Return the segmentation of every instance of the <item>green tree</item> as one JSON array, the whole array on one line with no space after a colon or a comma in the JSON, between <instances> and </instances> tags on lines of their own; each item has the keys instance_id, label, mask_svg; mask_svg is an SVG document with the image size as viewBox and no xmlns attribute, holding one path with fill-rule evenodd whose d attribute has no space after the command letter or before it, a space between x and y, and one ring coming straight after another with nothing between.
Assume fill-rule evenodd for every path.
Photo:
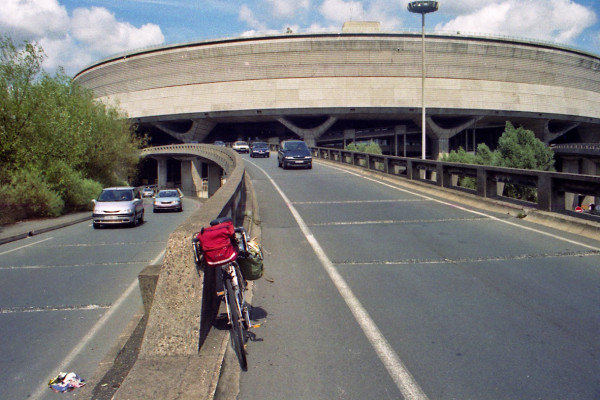
<instances>
[{"instance_id":1,"label":"green tree","mask_svg":"<svg viewBox=\"0 0 600 400\"><path fill-rule=\"evenodd\" d=\"M461 148L457 151L453 151L441 159L444 161L525 169L548 171L554 171L554 153L552 149L536 138L533 132L522 127L515 128L508 120L505 126L505 130L499 140L497 149L492 152L487 145L483 144L478 145L476 154L467 153ZM537 194L533 188L507 184L504 191L507 196L530 201L535 201ZM458 185L475 189L476 182L473 178L461 177Z\"/></svg>"},{"instance_id":2,"label":"green tree","mask_svg":"<svg viewBox=\"0 0 600 400\"><path fill-rule=\"evenodd\" d=\"M40 46L26 41L22 50L17 49L12 40L3 36L0 40L0 163L3 167L0 173L0 179L5 180L10 179L7 173L17 166L22 167L28 155L25 144L34 138L36 132L30 119L36 111L38 103L34 93L34 87L35 81L41 70L41 65L45 56Z\"/></svg>"},{"instance_id":3,"label":"green tree","mask_svg":"<svg viewBox=\"0 0 600 400\"><path fill-rule=\"evenodd\" d=\"M104 185L124 183L128 176L133 176L139 160L139 150L146 142L146 138L137 133L135 127L129 123L125 114L115 107L109 106L95 100L92 92L78 85L60 69L53 77L42 71L41 66L45 56L43 50L39 45L26 42L22 48L17 48L9 38L0 39L0 166L0 195L7 196L3 200L3 209L26 209L27 216L40 215L55 215L65 210L83 209L90 206L90 199L96 196ZM40 194L35 198L27 194L29 190L35 190Z\"/></svg>"},{"instance_id":4,"label":"green tree","mask_svg":"<svg viewBox=\"0 0 600 400\"><path fill-rule=\"evenodd\" d=\"M507 121L503 135L500 137L496 151L498 155L497 164L499 166L515 168L548 171L554 170L554 153L552 149L536 138L533 132L522 127L515 128L511 123Z\"/></svg>"}]
</instances>

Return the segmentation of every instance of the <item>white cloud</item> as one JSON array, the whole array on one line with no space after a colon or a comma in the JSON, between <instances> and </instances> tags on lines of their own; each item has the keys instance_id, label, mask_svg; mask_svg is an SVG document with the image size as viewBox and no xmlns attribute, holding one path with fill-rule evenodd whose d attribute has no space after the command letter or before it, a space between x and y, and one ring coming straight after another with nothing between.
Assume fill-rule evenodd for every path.
<instances>
[{"instance_id":1,"label":"white cloud","mask_svg":"<svg viewBox=\"0 0 600 400\"><path fill-rule=\"evenodd\" d=\"M14 42L19 42L49 36L59 36L65 34L69 19L68 14L65 8L59 4L57 0L3 0L0 10L0 31L9 34Z\"/></svg>"},{"instance_id":2,"label":"white cloud","mask_svg":"<svg viewBox=\"0 0 600 400\"><path fill-rule=\"evenodd\" d=\"M363 1L324 0L319 10L324 19L337 25L337 30L340 30L344 22L351 21L375 21L380 22L383 30L393 30L397 28L401 25L400 13L401 7L399 2L387 0Z\"/></svg>"},{"instance_id":3,"label":"white cloud","mask_svg":"<svg viewBox=\"0 0 600 400\"><path fill-rule=\"evenodd\" d=\"M311 5L311 0L266 0L268 5L271 10L271 14L277 18L284 17L292 17L296 15L301 10L305 11L309 9Z\"/></svg>"},{"instance_id":4,"label":"white cloud","mask_svg":"<svg viewBox=\"0 0 600 400\"><path fill-rule=\"evenodd\" d=\"M238 19L243 22L244 22L254 30L250 32L258 31L262 31L266 30L266 26L258 20L255 16L253 12L248 6L244 4L240 9L238 16Z\"/></svg>"},{"instance_id":5,"label":"white cloud","mask_svg":"<svg viewBox=\"0 0 600 400\"><path fill-rule=\"evenodd\" d=\"M81 8L74 10L71 23L72 33L75 39L86 45L92 52L106 55L163 43L164 37L159 26L152 24L146 24L138 28L126 22L121 22L117 21L114 15L104 8L96 7L89 9Z\"/></svg>"},{"instance_id":6,"label":"white cloud","mask_svg":"<svg viewBox=\"0 0 600 400\"><path fill-rule=\"evenodd\" d=\"M0 12L0 32L8 35L17 46L26 40L39 43L47 56L43 64L45 69L51 73L61 65L68 74L74 74L93 61L116 53L163 43L165 39L159 26L152 24L145 24L138 28L126 22L118 21L115 16L104 8L97 7L76 9L71 17L58 0L4 0Z\"/></svg>"},{"instance_id":7,"label":"white cloud","mask_svg":"<svg viewBox=\"0 0 600 400\"><path fill-rule=\"evenodd\" d=\"M353 20L364 20L365 12L362 3L358 1L330 0L324 0L319 10L325 19L331 21L339 23L340 27L345 22Z\"/></svg>"},{"instance_id":8,"label":"white cloud","mask_svg":"<svg viewBox=\"0 0 600 400\"><path fill-rule=\"evenodd\" d=\"M555 41L561 43L570 44L587 28L595 24L596 16L592 11L570 0L503 0L492 2L483 2L480 8L464 15L459 16L446 23L437 25L435 30L452 31L460 31L468 33L483 33L531 38L541 40Z\"/></svg>"}]
</instances>

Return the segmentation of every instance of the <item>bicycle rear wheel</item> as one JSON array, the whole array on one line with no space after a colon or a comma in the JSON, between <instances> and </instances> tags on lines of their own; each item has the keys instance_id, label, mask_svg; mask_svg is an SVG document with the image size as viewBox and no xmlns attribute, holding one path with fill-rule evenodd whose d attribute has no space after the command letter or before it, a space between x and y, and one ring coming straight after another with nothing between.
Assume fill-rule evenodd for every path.
<instances>
[{"instance_id":1,"label":"bicycle rear wheel","mask_svg":"<svg viewBox=\"0 0 600 400\"><path fill-rule=\"evenodd\" d=\"M232 285L231 279L226 279L225 281L227 300L227 305L229 309L229 313L231 320L231 331L230 331L233 347L238 357L242 369L247 370L247 359L244 344L245 343L244 336L244 330L240 304L237 296L235 290Z\"/></svg>"}]
</instances>

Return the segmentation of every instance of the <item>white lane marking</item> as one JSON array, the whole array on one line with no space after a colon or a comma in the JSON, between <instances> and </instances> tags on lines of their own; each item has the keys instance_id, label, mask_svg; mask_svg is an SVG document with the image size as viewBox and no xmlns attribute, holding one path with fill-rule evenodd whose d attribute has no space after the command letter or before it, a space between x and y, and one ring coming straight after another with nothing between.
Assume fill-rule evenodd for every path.
<instances>
[{"instance_id":1,"label":"white lane marking","mask_svg":"<svg viewBox=\"0 0 600 400\"><path fill-rule=\"evenodd\" d=\"M308 205L315 204L319 205L328 204L351 204L374 203L388 203L411 202L417 202L423 200L411 199L390 199L386 200L356 200L334 201L306 201L294 202L291 204L302 205Z\"/></svg>"},{"instance_id":2,"label":"white lane marking","mask_svg":"<svg viewBox=\"0 0 600 400\"><path fill-rule=\"evenodd\" d=\"M58 307L54 306L50 307L26 307L4 308L0 308L0 314L25 313L36 312L71 311L82 311L89 310L106 309L111 307L109 305L105 305L89 304L91 305L75 306L66 306Z\"/></svg>"},{"instance_id":3,"label":"white lane marking","mask_svg":"<svg viewBox=\"0 0 600 400\"><path fill-rule=\"evenodd\" d=\"M389 224L420 224L435 223L435 224L451 222L461 222L484 221L488 218L480 217L473 217L471 218L456 218L434 219L428 220L424 219L418 220L381 220L359 221L338 221L332 222L312 223L311 226L332 226L355 225Z\"/></svg>"},{"instance_id":4,"label":"white lane marking","mask_svg":"<svg viewBox=\"0 0 600 400\"><path fill-rule=\"evenodd\" d=\"M68 371L72 370L69 366L94 337L103 327L122 305L125 301L139 286L137 276L126 290L100 319L96 323L91 329L78 343L64 359L49 373L49 377L54 373L59 373L56 371ZM29 398L31 400L37 400L49 390L48 385L45 383L40 385L37 389ZM165 254L166 250L165 248L152 262L153 266Z\"/></svg>"},{"instance_id":5,"label":"white lane marking","mask_svg":"<svg viewBox=\"0 0 600 400\"><path fill-rule=\"evenodd\" d=\"M490 219L499 222L549 237L572 244L581 246L593 250L600 250L600 247L585 244L560 236L533 228L524 226L478 211L470 209L445 201L437 199L393 185L350 171L345 170L340 168L328 165L322 164L324 166L368 180L396 190L411 194L423 198L423 199L435 202L459 209L463 211L482 216Z\"/></svg>"},{"instance_id":6,"label":"white lane marking","mask_svg":"<svg viewBox=\"0 0 600 400\"><path fill-rule=\"evenodd\" d=\"M266 171L254 163L250 163L262 171L280 195L291 212L304 235L340 294L346 303L380 359L403 396L405 400L427 400L428 398L388 342L353 292L348 284L338 272L298 212L283 192Z\"/></svg>"},{"instance_id":7,"label":"white lane marking","mask_svg":"<svg viewBox=\"0 0 600 400\"><path fill-rule=\"evenodd\" d=\"M38 244L49 240L53 239L53 237L51 237L31 243L9 250L2 252L0 252L0 255L8 254L9 253Z\"/></svg>"},{"instance_id":8,"label":"white lane marking","mask_svg":"<svg viewBox=\"0 0 600 400\"><path fill-rule=\"evenodd\" d=\"M137 264L141 264L148 265L148 260L140 260L138 261L113 262L95 263L77 264L45 265L18 265L0 266L0 271L5 270L10 270L43 269L66 268L98 267L105 266L133 265Z\"/></svg>"}]
</instances>

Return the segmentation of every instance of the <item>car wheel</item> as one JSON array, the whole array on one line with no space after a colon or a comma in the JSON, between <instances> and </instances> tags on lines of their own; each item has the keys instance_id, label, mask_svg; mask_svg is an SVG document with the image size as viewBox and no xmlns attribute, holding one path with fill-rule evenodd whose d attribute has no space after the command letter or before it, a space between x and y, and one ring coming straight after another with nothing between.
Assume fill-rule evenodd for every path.
<instances>
[{"instance_id":1,"label":"car wheel","mask_svg":"<svg viewBox=\"0 0 600 400\"><path fill-rule=\"evenodd\" d=\"M139 223L142 224L144 223L144 210L143 210L140 218Z\"/></svg>"},{"instance_id":2,"label":"car wheel","mask_svg":"<svg viewBox=\"0 0 600 400\"><path fill-rule=\"evenodd\" d=\"M93 227L94 229L98 229L100 228L100 224L94 223L93 222Z\"/></svg>"}]
</instances>

